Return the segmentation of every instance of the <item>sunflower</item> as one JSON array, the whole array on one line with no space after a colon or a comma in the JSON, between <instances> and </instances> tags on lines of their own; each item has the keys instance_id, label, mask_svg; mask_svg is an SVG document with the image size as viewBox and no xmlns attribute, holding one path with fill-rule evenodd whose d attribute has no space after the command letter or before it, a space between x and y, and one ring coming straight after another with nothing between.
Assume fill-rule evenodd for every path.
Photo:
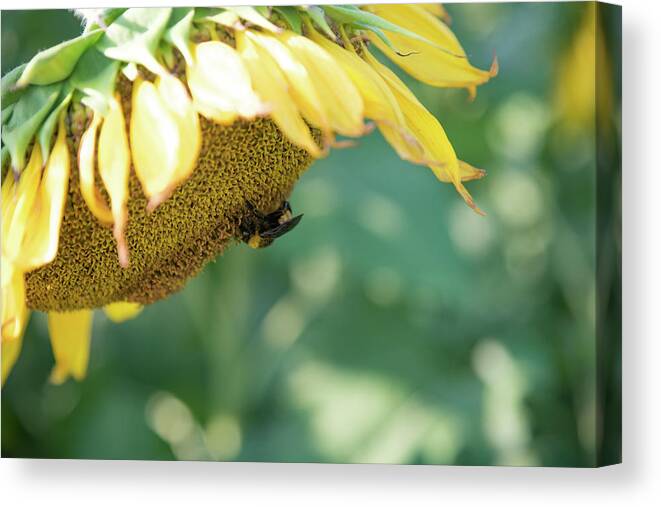
<instances>
[{"instance_id":1,"label":"sunflower","mask_svg":"<svg viewBox=\"0 0 661 507\"><path fill-rule=\"evenodd\" d=\"M87 25L81 36L45 50L2 78L2 383L20 354L22 336L31 311L46 311L55 363L50 380L83 379L87 367L93 310L100 307L116 322L135 316L143 306L173 293L232 242L245 240L245 226L256 213L269 217L283 205L297 179L316 160L377 128L401 158L430 168L438 179L452 184L469 206L480 212L462 183L483 177L484 172L459 159L441 125L391 69L373 55L374 47L404 71L431 86L465 88L471 93L497 73L496 60L488 71L475 68L445 21L449 19L440 5L373 5L328 7L138 8L101 10Z\"/></svg>"}]
</instances>

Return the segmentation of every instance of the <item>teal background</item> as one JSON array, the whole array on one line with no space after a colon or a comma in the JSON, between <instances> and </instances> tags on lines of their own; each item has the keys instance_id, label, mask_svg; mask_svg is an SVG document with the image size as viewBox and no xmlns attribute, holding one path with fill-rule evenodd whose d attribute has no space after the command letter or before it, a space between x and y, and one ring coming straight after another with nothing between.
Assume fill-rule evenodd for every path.
<instances>
[{"instance_id":1,"label":"teal background","mask_svg":"<svg viewBox=\"0 0 661 507\"><path fill-rule=\"evenodd\" d=\"M468 102L464 90L437 90L405 79L417 96L441 120L460 158L489 172L485 179L467 184L477 203L489 214L483 219L466 207L451 186L437 182L430 171L401 161L377 133L360 140L356 148L336 151L316 163L302 178L290 200L295 212L305 214L300 226L268 248L257 252L243 245L230 249L181 292L148 308L137 319L115 326L99 311L95 317L89 374L85 382L51 386L47 380L53 363L44 315L32 314L20 358L2 392L2 454L6 457L416 463L422 464L592 466L599 446L595 386L595 190L594 130L588 126L568 131L553 105L558 63L570 45L585 8L582 3L448 4L453 28L475 65L487 69L495 50L500 62L500 75L479 89L476 101ZM2 11L2 73L29 59L38 50L80 33L80 23L67 11Z\"/></svg>"}]
</instances>

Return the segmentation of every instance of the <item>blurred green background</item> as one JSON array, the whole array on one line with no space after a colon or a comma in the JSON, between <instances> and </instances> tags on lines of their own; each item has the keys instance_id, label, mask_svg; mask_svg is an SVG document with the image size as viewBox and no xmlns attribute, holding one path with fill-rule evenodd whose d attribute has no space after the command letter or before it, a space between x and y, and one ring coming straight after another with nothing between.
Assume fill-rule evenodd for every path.
<instances>
[{"instance_id":1,"label":"blurred green background","mask_svg":"<svg viewBox=\"0 0 661 507\"><path fill-rule=\"evenodd\" d=\"M467 185L487 217L475 215L449 186L438 183L430 171L401 161L377 133L316 163L302 178L290 200L295 212L306 214L299 228L260 252L238 245L209 266L180 293L145 309L138 319L114 326L99 312L95 317L89 374L84 383L48 384L52 360L44 315L32 314L20 359L2 391L2 456L11 457L406 463L592 466L596 457L595 190L594 125L559 107L568 76L560 77L586 13L586 5L571 3L448 4L453 28L475 65L487 69L495 51L500 62L500 76L478 90L477 100L469 102L464 91L434 89L406 81L443 124L460 158L488 171L487 178ZM36 51L80 33L80 22L68 11L2 11L2 74L31 57Z\"/></svg>"}]
</instances>

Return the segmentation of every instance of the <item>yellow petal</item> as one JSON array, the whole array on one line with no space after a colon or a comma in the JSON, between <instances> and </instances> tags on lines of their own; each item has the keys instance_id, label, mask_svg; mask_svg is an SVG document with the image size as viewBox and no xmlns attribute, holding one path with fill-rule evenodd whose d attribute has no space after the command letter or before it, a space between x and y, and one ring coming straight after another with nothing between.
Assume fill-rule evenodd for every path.
<instances>
[{"instance_id":1,"label":"yellow petal","mask_svg":"<svg viewBox=\"0 0 661 507\"><path fill-rule=\"evenodd\" d=\"M426 155L422 146L414 139L410 139L411 134L406 134L399 130L395 129L388 125L377 122L378 127L387 141L393 147L400 157L413 163L428 165L430 161L425 162ZM480 179L486 175L486 171L474 167L464 161L458 160L459 178L462 182ZM453 183L452 177L445 167L439 166L435 172L439 180L446 183Z\"/></svg>"},{"instance_id":2,"label":"yellow petal","mask_svg":"<svg viewBox=\"0 0 661 507\"><path fill-rule=\"evenodd\" d=\"M13 174L7 173L2 182L2 188L1 192L2 198L1 206L2 212L2 218L5 219L6 209L10 201L13 194L13 189L15 181Z\"/></svg>"},{"instance_id":3,"label":"yellow petal","mask_svg":"<svg viewBox=\"0 0 661 507\"><path fill-rule=\"evenodd\" d=\"M156 88L163 102L167 107L178 127L180 142L180 148L177 153L177 165L167 187L150 199L147 209L152 210L168 198L177 187L188 178L195 167L200 150L202 137L198 115L183 83L173 76L165 75L156 79Z\"/></svg>"},{"instance_id":4,"label":"yellow petal","mask_svg":"<svg viewBox=\"0 0 661 507\"><path fill-rule=\"evenodd\" d=\"M130 143L134 167L145 194L149 199L165 190L171 182L173 178L178 165L178 153L181 146L181 139L177 122L172 116L153 83L140 80L133 83L132 106L130 128Z\"/></svg>"},{"instance_id":5,"label":"yellow petal","mask_svg":"<svg viewBox=\"0 0 661 507\"><path fill-rule=\"evenodd\" d=\"M51 262L54 258L58 250L60 227L66 202L70 168L70 158L63 115L60 120L56 142L46 164L27 229L29 233L25 239L21 258L17 260L23 270L30 271Z\"/></svg>"},{"instance_id":6,"label":"yellow petal","mask_svg":"<svg viewBox=\"0 0 661 507\"><path fill-rule=\"evenodd\" d=\"M450 20L450 17L446 10L442 4L424 3L420 3L422 4L417 4L419 7L427 11L433 15L442 19L448 24Z\"/></svg>"},{"instance_id":7,"label":"yellow petal","mask_svg":"<svg viewBox=\"0 0 661 507\"><path fill-rule=\"evenodd\" d=\"M2 341L11 341L19 339L22 335L28 320L29 313L26 304L24 275L20 268L13 263L5 256L3 256L1 262L2 277L0 282L2 307L0 311L0 316Z\"/></svg>"},{"instance_id":8,"label":"yellow petal","mask_svg":"<svg viewBox=\"0 0 661 507\"><path fill-rule=\"evenodd\" d=\"M366 62L361 59L347 40L347 46L352 50L347 50L330 41L311 28L310 37L329 53L343 68L361 94L365 108L365 116L375 120L384 137L395 150L401 158L419 164L426 163L424 156L424 151L416 139L408 130L406 121L397 101L392 92L381 76Z\"/></svg>"},{"instance_id":9,"label":"yellow petal","mask_svg":"<svg viewBox=\"0 0 661 507\"><path fill-rule=\"evenodd\" d=\"M304 118L313 126L322 130L327 140L332 140L332 133L329 121L326 114L325 109L308 71L304 65L296 59L292 53L284 44L274 37L263 35L249 30L248 35L256 44L270 55L280 68L285 76L290 86L290 94Z\"/></svg>"},{"instance_id":10,"label":"yellow petal","mask_svg":"<svg viewBox=\"0 0 661 507\"><path fill-rule=\"evenodd\" d=\"M22 346L23 337L22 334L16 339L12 340L3 340L1 347L1 376L2 384L3 386L19 356Z\"/></svg>"},{"instance_id":11,"label":"yellow petal","mask_svg":"<svg viewBox=\"0 0 661 507\"><path fill-rule=\"evenodd\" d=\"M8 171L6 174L2 183L2 201L1 205L2 215L1 233L3 238L8 238L8 233L11 223L11 219L15 209L17 197L14 173ZM6 248L4 239L3 239L2 248L3 253L5 252Z\"/></svg>"},{"instance_id":12,"label":"yellow petal","mask_svg":"<svg viewBox=\"0 0 661 507\"><path fill-rule=\"evenodd\" d=\"M96 149L98 128L102 121L102 117L95 113L91 122L88 128L81 137L78 154L78 164L81 194L92 214L101 222L106 225L111 225L113 221L112 213L101 194L95 183Z\"/></svg>"},{"instance_id":13,"label":"yellow petal","mask_svg":"<svg viewBox=\"0 0 661 507\"><path fill-rule=\"evenodd\" d=\"M387 36L398 53L389 48L380 38L370 32L369 38L386 56L408 73L417 79L429 85L440 87L465 87L470 88L484 83L497 74L498 68L495 58L490 71L481 70L471 65L464 51L456 37L448 27L431 13L417 5L388 4L386 5L365 5L364 9L417 34L431 42L431 44L393 32L387 32Z\"/></svg>"},{"instance_id":14,"label":"yellow petal","mask_svg":"<svg viewBox=\"0 0 661 507\"><path fill-rule=\"evenodd\" d=\"M331 55L317 44L306 37L286 31L276 36L289 48L292 53L306 68L318 93L332 129L343 135L356 137L367 133L363 120L364 105L360 94L347 74Z\"/></svg>"},{"instance_id":15,"label":"yellow petal","mask_svg":"<svg viewBox=\"0 0 661 507\"><path fill-rule=\"evenodd\" d=\"M354 51L349 51L332 42L317 32L311 29L310 38L328 53L334 61L338 63L349 77L362 97L364 105L364 115L372 119L386 121L394 125L400 125L404 123L403 115L392 93L378 73L363 60Z\"/></svg>"},{"instance_id":16,"label":"yellow petal","mask_svg":"<svg viewBox=\"0 0 661 507\"><path fill-rule=\"evenodd\" d=\"M427 164L429 161L425 158L426 156L424 149L413 135L408 131L406 119L404 122L404 128L385 122L377 121L377 126L385 139L402 159L409 161L416 164Z\"/></svg>"},{"instance_id":17,"label":"yellow petal","mask_svg":"<svg viewBox=\"0 0 661 507\"><path fill-rule=\"evenodd\" d=\"M14 260L18 259L21 253L24 239L30 215L34 211L33 207L39 190L39 186L43 164L39 144L35 142L28 164L21 174L20 179L15 186L15 195L11 196L13 208L11 214L3 224L3 254ZM10 180L14 177L9 174Z\"/></svg>"},{"instance_id":18,"label":"yellow petal","mask_svg":"<svg viewBox=\"0 0 661 507\"><path fill-rule=\"evenodd\" d=\"M289 87L286 78L276 63L269 54L258 46L242 32L236 31L237 48L254 84L257 93L271 108L270 116L287 138L293 143L305 149L313 156L317 157L321 156L321 151L314 141L309 128L299 113L297 105L289 94Z\"/></svg>"},{"instance_id":19,"label":"yellow petal","mask_svg":"<svg viewBox=\"0 0 661 507\"><path fill-rule=\"evenodd\" d=\"M116 302L104 306L104 311L109 319L116 323L120 323L126 320L134 318L142 311L143 307L141 304L129 302Z\"/></svg>"},{"instance_id":20,"label":"yellow petal","mask_svg":"<svg viewBox=\"0 0 661 507\"><path fill-rule=\"evenodd\" d=\"M52 371L50 381L59 385L71 376L77 380L81 380L85 376L88 364L93 310L81 310L72 312L48 312L48 327L52 348L56 363Z\"/></svg>"},{"instance_id":21,"label":"yellow petal","mask_svg":"<svg viewBox=\"0 0 661 507\"><path fill-rule=\"evenodd\" d=\"M375 59L366 49L364 55L369 64L381 75L392 91L400 106L405 116L408 128L423 148L425 159L429 161L428 167L430 167L439 180L449 179L467 204L480 214L484 214L475 204L472 198L461 182L461 171L459 161L453 148L444 130L438 121L417 99L399 78L389 69Z\"/></svg>"},{"instance_id":22,"label":"yellow petal","mask_svg":"<svg viewBox=\"0 0 661 507\"><path fill-rule=\"evenodd\" d=\"M486 176L486 171L482 169L476 168L469 164L459 159L459 173L461 181L470 181L480 179ZM449 174L446 182L451 182Z\"/></svg>"},{"instance_id":23,"label":"yellow petal","mask_svg":"<svg viewBox=\"0 0 661 507\"><path fill-rule=\"evenodd\" d=\"M330 54L344 69L359 91L363 99L365 107L365 116L374 120L384 136L401 158L420 164L425 163L424 151L416 139L408 130L405 118L394 95L382 77L365 61L358 55L347 40L347 46L350 50L345 49L330 41L314 30L310 30L310 37Z\"/></svg>"},{"instance_id":24,"label":"yellow petal","mask_svg":"<svg viewBox=\"0 0 661 507\"><path fill-rule=\"evenodd\" d=\"M200 114L221 124L230 124L238 117L246 119L253 119L257 116L266 114L267 108L254 92L250 76L237 52L231 46L219 41L210 41L197 44L193 49L194 64L187 67L187 82L192 94L195 105Z\"/></svg>"},{"instance_id":25,"label":"yellow petal","mask_svg":"<svg viewBox=\"0 0 661 507\"><path fill-rule=\"evenodd\" d=\"M108 112L103 122L99 136L98 161L99 173L110 198L113 221L113 234L117 243L118 254L120 265L124 267L128 266L129 258L128 249L125 238L125 231L128 219L127 203L129 195L128 183L131 159L124 118L119 96L116 96L109 104Z\"/></svg>"},{"instance_id":26,"label":"yellow petal","mask_svg":"<svg viewBox=\"0 0 661 507\"><path fill-rule=\"evenodd\" d=\"M24 276L22 271L5 256L2 256L0 269L1 273L0 285L1 301L1 328L0 332L2 345L2 373L1 371L3 385L20 353L23 336L29 317L29 311L26 305Z\"/></svg>"}]
</instances>

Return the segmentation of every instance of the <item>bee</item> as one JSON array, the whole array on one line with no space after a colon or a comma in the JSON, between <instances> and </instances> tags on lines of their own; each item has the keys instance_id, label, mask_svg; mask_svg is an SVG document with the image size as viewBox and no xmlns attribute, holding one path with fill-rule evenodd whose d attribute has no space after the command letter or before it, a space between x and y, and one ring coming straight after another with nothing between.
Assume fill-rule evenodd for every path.
<instances>
[{"instance_id":1,"label":"bee","mask_svg":"<svg viewBox=\"0 0 661 507\"><path fill-rule=\"evenodd\" d=\"M304 214L293 216L291 207L288 201L284 201L278 209L268 214L264 214L257 209L252 203L248 201L247 206L249 211L248 216L244 218L240 228L242 241L249 245L252 248L263 248L272 244L274 240L290 231L297 226Z\"/></svg>"}]
</instances>

